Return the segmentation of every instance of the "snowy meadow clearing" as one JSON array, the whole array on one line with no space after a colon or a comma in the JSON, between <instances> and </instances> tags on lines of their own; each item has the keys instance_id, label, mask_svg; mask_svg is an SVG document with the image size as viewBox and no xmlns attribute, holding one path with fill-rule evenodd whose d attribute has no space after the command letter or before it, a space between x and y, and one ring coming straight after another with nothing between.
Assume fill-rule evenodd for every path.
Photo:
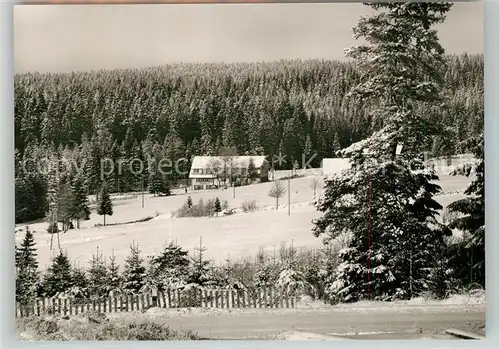
<instances>
[{"instance_id":1,"label":"snowy meadow clearing","mask_svg":"<svg viewBox=\"0 0 500 349\"><path fill-rule=\"evenodd\" d=\"M122 264L129 252L129 246L134 242L138 242L143 258L160 250L171 241L177 242L182 247L192 252L199 245L201 236L203 244L207 249L205 256L218 264L228 259L234 260L254 256L262 247L267 254L273 254L282 244L293 245L298 248L313 249L322 247L322 239L312 236L312 220L320 215L312 204L313 196L312 183L314 176L293 179L290 182L290 217L287 209L288 191L279 201L279 209L275 210L276 200L268 195L272 183L263 183L249 186L237 187L234 194L232 189L189 192L186 196L183 191L174 191L174 195L165 197L154 197L150 194L144 194L144 209L141 194L116 196L113 205L114 214L106 218L107 226L98 226L104 221L93 209L90 220L81 222L81 229L71 229L65 234L60 235L61 248L76 265L85 266L98 248L106 256L115 255L118 263ZM189 195L195 204L200 200L206 201L217 197L222 201L227 200L229 209L236 209L233 215L208 218L175 218L171 215L184 204ZM28 225L35 233L34 235L38 250L40 269L44 269L49 265L51 257L57 253L57 236L54 236L53 244L54 248L50 250L51 235L46 232L47 222L39 222ZM457 176L441 175L440 183L443 194L435 197L444 206L464 195L461 193L469 181L467 177ZM256 200L257 211L245 213L241 210L242 202ZM322 193L323 177L316 177L321 182L316 191L318 196ZM152 220L136 223L122 224L143 219L151 216ZM16 243L23 238L22 234L16 234ZM288 188L287 180L282 183ZM26 224L15 227L21 229Z\"/></svg>"}]
</instances>

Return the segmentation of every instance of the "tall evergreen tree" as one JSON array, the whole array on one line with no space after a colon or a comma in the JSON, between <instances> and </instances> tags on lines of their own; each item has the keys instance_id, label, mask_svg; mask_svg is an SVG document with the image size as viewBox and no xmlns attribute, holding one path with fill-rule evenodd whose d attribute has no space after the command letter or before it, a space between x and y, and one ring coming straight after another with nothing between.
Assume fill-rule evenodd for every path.
<instances>
[{"instance_id":1,"label":"tall evergreen tree","mask_svg":"<svg viewBox=\"0 0 500 349\"><path fill-rule=\"evenodd\" d=\"M83 178L78 174L73 180L71 188L71 197L72 201L71 206L71 217L77 221L77 228L80 228L80 220L90 220L90 211L88 205L87 191L84 186L84 182Z\"/></svg>"},{"instance_id":2,"label":"tall evergreen tree","mask_svg":"<svg viewBox=\"0 0 500 349\"><path fill-rule=\"evenodd\" d=\"M440 87L442 82L443 50L438 41L437 32L430 27L443 21L452 4L442 3L412 3L371 3L367 5L378 12L371 17L361 19L354 31L356 38L364 37L366 44L349 48L347 55L354 58L364 79L350 91L351 98L373 101L376 105L371 116L375 122L380 121L381 129L365 140L354 144L341 152L351 159L351 168L327 180L323 197L317 202L317 209L325 214L315 221L314 234L332 240L346 231L351 233L352 238L347 248L339 252L341 263L335 273L335 280L330 286L329 295L339 301L355 301L362 298L387 299L412 297L427 288L431 272L443 248L443 234L446 230L435 219L441 207L432 197L441 189L431 182L438 179L435 173L423 166L424 145L428 144L422 117L414 108L416 102L434 105L440 102ZM403 153L396 154L397 144L403 144Z\"/></svg>"},{"instance_id":3,"label":"tall evergreen tree","mask_svg":"<svg viewBox=\"0 0 500 349\"><path fill-rule=\"evenodd\" d=\"M74 198L72 194L71 189L68 183L61 184L59 191L59 195L57 203L57 213L58 221L62 223L63 232L72 227L72 223L74 212Z\"/></svg>"},{"instance_id":4,"label":"tall evergreen tree","mask_svg":"<svg viewBox=\"0 0 500 349\"><path fill-rule=\"evenodd\" d=\"M104 225L106 225L106 215L110 216L113 215L112 201L111 200L106 184L104 184L101 189L100 196L99 194L97 205L97 213L98 215L102 215L104 220Z\"/></svg>"}]
</instances>

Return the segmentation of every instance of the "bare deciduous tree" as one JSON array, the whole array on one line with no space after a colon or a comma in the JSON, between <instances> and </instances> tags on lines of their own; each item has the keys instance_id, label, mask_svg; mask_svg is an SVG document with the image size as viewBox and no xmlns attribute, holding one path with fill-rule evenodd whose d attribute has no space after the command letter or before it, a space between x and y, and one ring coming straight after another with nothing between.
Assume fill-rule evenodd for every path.
<instances>
[{"instance_id":1,"label":"bare deciduous tree","mask_svg":"<svg viewBox=\"0 0 500 349\"><path fill-rule=\"evenodd\" d=\"M313 178L311 182L311 187L313 190L313 195L316 196L316 190L318 187L320 182L318 178L317 177L313 177Z\"/></svg>"},{"instance_id":2,"label":"bare deciduous tree","mask_svg":"<svg viewBox=\"0 0 500 349\"><path fill-rule=\"evenodd\" d=\"M215 185L215 180L217 179L219 187L220 185L220 179L219 175L221 171L221 165L220 161L216 158L211 158L208 163L207 168L208 172L212 175L213 185Z\"/></svg>"},{"instance_id":3,"label":"bare deciduous tree","mask_svg":"<svg viewBox=\"0 0 500 349\"><path fill-rule=\"evenodd\" d=\"M279 198L285 195L286 191L285 187L283 185L280 180L277 180L272 183L272 186L269 192L269 196L275 198L276 198L276 209L278 209L279 202Z\"/></svg>"},{"instance_id":4,"label":"bare deciduous tree","mask_svg":"<svg viewBox=\"0 0 500 349\"><path fill-rule=\"evenodd\" d=\"M237 166L236 162L237 150L231 147L224 147L220 149L219 154L222 158L222 174L225 185L229 177L230 185L232 185L234 174L235 176L234 170Z\"/></svg>"}]
</instances>

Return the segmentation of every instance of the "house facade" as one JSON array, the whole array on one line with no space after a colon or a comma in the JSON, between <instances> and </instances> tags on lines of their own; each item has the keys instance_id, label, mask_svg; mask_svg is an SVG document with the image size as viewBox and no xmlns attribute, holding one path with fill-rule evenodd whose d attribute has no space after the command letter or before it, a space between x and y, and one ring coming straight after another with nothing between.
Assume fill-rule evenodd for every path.
<instances>
[{"instance_id":1,"label":"house facade","mask_svg":"<svg viewBox=\"0 0 500 349\"><path fill-rule=\"evenodd\" d=\"M195 190L199 190L215 188L223 186L229 186L231 183L248 177L248 169L251 159L255 167L255 175L253 180L265 181L268 177L269 166L265 156L195 156L192 161L191 167L189 175L191 189Z\"/></svg>"}]
</instances>

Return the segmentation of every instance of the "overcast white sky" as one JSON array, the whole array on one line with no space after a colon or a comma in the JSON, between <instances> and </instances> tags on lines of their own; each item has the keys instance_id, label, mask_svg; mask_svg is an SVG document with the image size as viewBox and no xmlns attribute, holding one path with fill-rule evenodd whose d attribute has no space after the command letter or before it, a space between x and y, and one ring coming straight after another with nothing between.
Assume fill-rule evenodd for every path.
<instances>
[{"instance_id":1,"label":"overcast white sky","mask_svg":"<svg viewBox=\"0 0 500 349\"><path fill-rule=\"evenodd\" d=\"M211 62L264 61L299 58L344 59L343 50L356 42L352 39L352 28L362 14L367 14L367 8L361 4L235 4L229 5L69 5L17 5L14 10L14 50L15 68L17 72L34 71L76 71L106 68L137 68L176 62ZM438 27L442 44L448 52L462 52L483 53L483 4L479 2L469 3L456 3L450 12L447 21Z\"/></svg>"}]
</instances>

